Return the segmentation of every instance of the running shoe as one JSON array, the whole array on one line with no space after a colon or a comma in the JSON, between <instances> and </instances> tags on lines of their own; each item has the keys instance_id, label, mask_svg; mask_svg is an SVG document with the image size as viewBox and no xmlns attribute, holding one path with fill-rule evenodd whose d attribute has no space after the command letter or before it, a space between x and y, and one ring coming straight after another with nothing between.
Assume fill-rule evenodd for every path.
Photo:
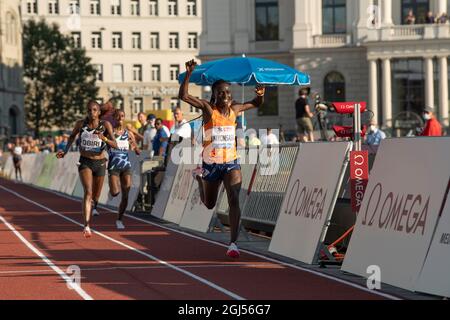
<instances>
[{"instance_id":1,"label":"running shoe","mask_svg":"<svg viewBox=\"0 0 450 320\"><path fill-rule=\"evenodd\" d=\"M227 256L231 257L232 258L239 258L240 254L240 253L235 243L231 243L227 251Z\"/></svg>"},{"instance_id":2,"label":"running shoe","mask_svg":"<svg viewBox=\"0 0 450 320\"><path fill-rule=\"evenodd\" d=\"M100 215L98 211L94 208L93 207L92 214L94 216L99 216Z\"/></svg>"},{"instance_id":3,"label":"running shoe","mask_svg":"<svg viewBox=\"0 0 450 320\"><path fill-rule=\"evenodd\" d=\"M116 222L116 226L118 230L122 230L126 228L125 227L122 221L118 220Z\"/></svg>"},{"instance_id":4,"label":"running shoe","mask_svg":"<svg viewBox=\"0 0 450 320\"><path fill-rule=\"evenodd\" d=\"M85 238L89 238L93 235L92 234L91 230L89 226L86 226L84 229L83 233Z\"/></svg>"}]
</instances>

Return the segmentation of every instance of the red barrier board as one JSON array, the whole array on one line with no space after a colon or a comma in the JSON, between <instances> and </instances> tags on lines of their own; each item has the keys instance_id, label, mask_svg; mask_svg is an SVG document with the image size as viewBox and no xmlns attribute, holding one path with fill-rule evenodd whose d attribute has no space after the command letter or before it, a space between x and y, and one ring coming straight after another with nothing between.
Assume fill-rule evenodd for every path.
<instances>
[{"instance_id":1,"label":"red barrier board","mask_svg":"<svg viewBox=\"0 0 450 320\"><path fill-rule=\"evenodd\" d=\"M368 151L352 151L350 154L350 167L351 189L351 197L352 211L358 214L363 198L368 183L369 173Z\"/></svg>"},{"instance_id":2,"label":"red barrier board","mask_svg":"<svg viewBox=\"0 0 450 320\"><path fill-rule=\"evenodd\" d=\"M356 104L360 104L360 109L361 113L365 112L367 107L367 106L366 102L334 102L333 105L334 106L337 113L342 114L353 114L354 112L355 106Z\"/></svg>"}]
</instances>

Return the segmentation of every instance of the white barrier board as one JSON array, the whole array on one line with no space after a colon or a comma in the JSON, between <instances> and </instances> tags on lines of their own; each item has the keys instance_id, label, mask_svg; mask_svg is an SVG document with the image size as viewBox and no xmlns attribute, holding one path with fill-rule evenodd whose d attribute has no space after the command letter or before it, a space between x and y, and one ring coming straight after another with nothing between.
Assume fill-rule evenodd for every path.
<instances>
[{"instance_id":1,"label":"white barrier board","mask_svg":"<svg viewBox=\"0 0 450 320\"><path fill-rule=\"evenodd\" d=\"M340 188L339 179L343 174L343 166L346 157L351 147L351 143L343 142L335 143L315 143L301 144L285 196L283 201L270 245L269 251L310 264L314 261L320 238L326 222L330 219L334 206L332 202L334 193Z\"/></svg>"},{"instance_id":2,"label":"white barrier board","mask_svg":"<svg viewBox=\"0 0 450 320\"><path fill-rule=\"evenodd\" d=\"M197 231L206 233L208 231L213 215L215 208L210 210L206 208L206 207L201 200L200 193L197 181L194 181L192 185L186 205L180 222L180 226L189 229Z\"/></svg>"},{"instance_id":3,"label":"white barrier board","mask_svg":"<svg viewBox=\"0 0 450 320\"><path fill-rule=\"evenodd\" d=\"M150 214L158 218L162 218L164 214L169 197L178 167L179 166L171 161L168 162L166 169L164 173L164 177L159 190L156 195L155 203Z\"/></svg>"},{"instance_id":4,"label":"white barrier board","mask_svg":"<svg viewBox=\"0 0 450 320\"><path fill-rule=\"evenodd\" d=\"M196 164L180 164L178 167L177 173L174 180L168 201L165 210L164 214L163 219L177 224L180 222L184 209L186 205L190 190L192 183L193 185L194 180L192 176L192 171L196 168Z\"/></svg>"},{"instance_id":5,"label":"white barrier board","mask_svg":"<svg viewBox=\"0 0 450 320\"><path fill-rule=\"evenodd\" d=\"M431 241L450 176L450 138L402 138L383 140L379 148L353 232L342 268L345 271L365 277L372 275L367 273L370 266L380 267L381 277L381 282L409 290L413 290L426 257Z\"/></svg>"},{"instance_id":6,"label":"white barrier board","mask_svg":"<svg viewBox=\"0 0 450 320\"><path fill-rule=\"evenodd\" d=\"M450 266L450 194L449 192L442 215L439 220L437 228L428 254L425 263L424 267L421 273L416 287L416 291L442 296L446 297L450 297L450 278L449 274Z\"/></svg>"}]
</instances>

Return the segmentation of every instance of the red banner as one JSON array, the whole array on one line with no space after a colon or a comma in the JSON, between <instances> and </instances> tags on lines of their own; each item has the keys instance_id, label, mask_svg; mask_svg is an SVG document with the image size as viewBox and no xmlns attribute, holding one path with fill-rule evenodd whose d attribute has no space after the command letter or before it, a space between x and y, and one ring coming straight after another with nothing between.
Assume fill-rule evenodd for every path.
<instances>
[{"instance_id":1,"label":"red banner","mask_svg":"<svg viewBox=\"0 0 450 320\"><path fill-rule=\"evenodd\" d=\"M366 111L366 102L334 102L333 105L334 106L337 113L342 114L353 114L354 112L355 106L356 104L360 104L360 112L362 113Z\"/></svg>"},{"instance_id":2,"label":"red banner","mask_svg":"<svg viewBox=\"0 0 450 320\"><path fill-rule=\"evenodd\" d=\"M353 138L353 127L351 126L340 126L334 125L332 128L338 138L339 137L343 138L346 137ZM364 137L366 133L367 129L366 125L365 127L364 125L361 130L361 137Z\"/></svg>"},{"instance_id":3,"label":"red banner","mask_svg":"<svg viewBox=\"0 0 450 320\"><path fill-rule=\"evenodd\" d=\"M367 185L369 176L368 151L352 151L350 155L350 168L351 190L351 198L352 210L354 213L358 213L360 208Z\"/></svg>"}]
</instances>

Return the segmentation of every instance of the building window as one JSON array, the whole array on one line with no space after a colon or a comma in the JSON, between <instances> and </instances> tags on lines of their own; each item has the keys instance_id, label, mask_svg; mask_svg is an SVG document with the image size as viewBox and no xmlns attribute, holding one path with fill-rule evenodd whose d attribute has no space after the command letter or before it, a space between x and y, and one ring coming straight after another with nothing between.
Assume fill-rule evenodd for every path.
<instances>
[{"instance_id":1,"label":"building window","mask_svg":"<svg viewBox=\"0 0 450 320\"><path fill-rule=\"evenodd\" d=\"M77 48L81 48L81 33L79 32L73 32L71 33L73 42L75 47Z\"/></svg>"},{"instance_id":2,"label":"building window","mask_svg":"<svg viewBox=\"0 0 450 320\"><path fill-rule=\"evenodd\" d=\"M93 49L101 49L102 47L102 41L101 32L92 32L91 39L91 44Z\"/></svg>"},{"instance_id":3,"label":"building window","mask_svg":"<svg viewBox=\"0 0 450 320\"><path fill-rule=\"evenodd\" d=\"M176 0L168 0L168 15L171 16L177 16L178 14L178 1Z\"/></svg>"},{"instance_id":4,"label":"building window","mask_svg":"<svg viewBox=\"0 0 450 320\"><path fill-rule=\"evenodd\" d=\"M18 114L15 107L11 107L9 110L9 120L10 134L12 135L16 135L18 132Z\"/></svg>"},{"instance_id":5,"label":"building window","mask_svg":"<svg viewBox=\"0 0 450 320\"><path fill-rule=\"evenodd\" d=\"M140 5L139 0L131 0L131 15L135 16L139 16L140 14Z\"/></svg>"},{"instance_id":6,"label":"building window","mask_svg":"<svg viewBox=\"0 0 450 320\"><path fill-rule=\"evenodd\" d=\"M190 16L197 16L197 1L195 0L188 0L187 5L187 15Z\"/></svg>"},{"instance_id":7,"label":"building window","mask_svg":"<svg viewBox=\"0 0 450 320\"><path fill-rule=\"evenodd\" d=\"M112 81L115 82L123 82L123 65L121 64L113 64L112 69L113 73L112 71L113 78Z\"/></svg>"},{"instance_id":8,"label":"building window","mask_svg":"<svg viewBox=\"0 0 450 320\"><path fill-rule=\"evenodd\" d=\"M198 40L197 42L198 36L197 38L197 33L188 33L188 48L191 49L197 49L198 47Z\"/></svg>"},{"instance_id":9,"label":"building window","mask_svg":"<svg viewBox=\"0 0 450 320\"><path fill-rule=\"evenodd\" d=\"M17 25L16 18L10 13L12 12L7 12L6 17L6 26L5 30L6 38L6 43L13 45L17 45Z\"/></svg>"},{"instance_id":10,"label":"building window","mask_svg":"<svg viewBox=\"0 0 450 320\"><path fill-rule=\"evenodd\" d=\"M346 0L323 0L322 5L322 30L323 34L335 34L346 33L347 24L346 17Z\"/></svg>"},{"instance_id":11,"label":"building window","mask_svg":"<svg viewBox=\"0 0 450 320\"><path fill-rule=\"evenodd\" d=\"M151 81L157 82L161 81L160 70L160 65L152 65L151 68Z\"/></svg>"},{"instance_id":12,"label":"building window","mask_svg":"<svg viewBox=\"0 0 450 320\"><path fill-rule=\"evenodd\" d=\"M141 82L142 80L142 65L135 64L132 69L133 75L133 81Z\"/></svg>"},{"instance_id":13,"label":"building window","mask_svg":"<svg viewBox=\"0 0 450 320\"><path fill-rule=\"evenodd\" d=\"M132 35L132 48L135 49L141 49L141 33L139 32L133 32Z\"/></svg>"},{"instance_id":14,"label":"building window","mask_svg":"<svg viewBox=\"0 0 450 320\"><path fill-rule=\"evenodd\" d=\"M101 13L100 0L91 0L90 3L90 11L91 15L100 15Z\"/></svg>"},{"instance_id":15,"label":"building window","mask_svg":"<svg viewBox=\"0 0 450 320\"><path fill-rule=\"evenodd\" d=\"M114 16L120 16L121 14L121 0L111 0L111 14Z\"/></svg>"},{"instance_id":16,"label":"building window","mask_svg":"<svg viewBox=\"0 0 450 320\"><path fill-rule=\"evenodd\" d=\"M136 114L140 112L143 112L143 98L133 98L133 113Z\"/></svg>"},{"instance_id":17,"label":"building window","mask_svg":"<svg viewBox=\"0 0 450 320\"><path fill-rule=\"evenodd\" d=\"M152 32L150 35L150 48L153 49L159 49L159 33L157 32Z\"/></svg>"},{"instance_id":18,"label":"building window","mask_svg":"<svg viewBox=\"0 0 450 320\"><path fill-rule=\"evenodd\" d=\"M69 13L72 15L79 15L80 13L80 5L79 0L70 0L69 3Z\"/></svg>"},{"instance_id":19,"label":"building window","mask_svg":"<svg viewBox=\"0 0 450 320\"><path fill-rule=\"evenodd\" d=\"M427 13L430 9L430 1L428 0L403 0L401 1L402 23L406 25L406 17L407 17L410 10L412 10L412 11L415 16L416 20L415 19L415 24L424 24ZM440 14L442 13L437 13Z\"/></svg>"},{"instance_id":20,"label":"building window","mask_svg":"<svg viewBox=\"0 0 450 320\"><path fill-rule=\"evenodd\" d=\"M396 117L397 114L404 111L416 112L419 116L425 103L425 80L424 63L423 59L392 59L392 116Z\"/></svg>"},{"instance_id":21,"label":"building window","mask_svg":"<svg viewBox=\"0 0 450 320\"><path fill-rule=\"evenodd\" d=\"M94 66L96 70L96 79L99 81L103 81L103 65L101 64L95 64Z\"/></svg>"},{"instance_id":22,"label":"building window","mask_svg":"<svg viewBox=\"0 0 450 320\"><path fill-rule=\"evenodd\" d=\"M279 39L279 15L278 0L255 0L255 21L256 41L273 41Z\"/></svg>"},{"instance_id":23,"label":"building window","mask_svg":"<svg viewBox=\"0 0 450 320\"><path fill-rule=\"evenodd\" d=\"M264 102L264 104L258 108L258 116L277 116L278 114L278 87L266 87L265 97Z\"/></svg>"},{"instance_id":24,"label":"building window","mask_svg":"<svg viewBox=\"0 0 450 320\"><path fill-rule=\"evenodd\" d=\"M152 16L158 16L158 0L149 0L149 15Z\"/></svg>"},{"instance_id":25,"label":"building window","mask_svg":"<svg viewBox=\"0 0 450 320\"><path fill-rule=\"evenodd\" d=\"M59 1L57 0L49 0L48 5L49 14L53 14L54 15L59 14Z\"/></svg>"},{"instance_id":26,"label":"building window","mask_svg":"<svg viewBox=\"0 0 450 320\"><path fill-rule=\"evenodd\" d=\"M161 99L162 98L156 97L154 98L153 98L152 102L152 106L153 110L162 110L162 106Z\"/></svg>"},{"instance_id":27,"label":"building window","mask_svg":"<svg viewBox=\"0 0 450 320\"><path fill-rule=\"evenodd\" d=\"M345 92L345 78L341 73L337 72L332 72L325 76L324 83L324 100L332 102L345 102L346 97Z\"/></svg>"},{"instance_id":28,"label":"building window","mask_svg":"<svg viewBox=\"0 0 450 320\"><path fill-rule=\"evenodd\" d=\"M179 65L170 65L169 74L170 72L170 81L177 81L178 79L180 69Z\"/></svg>"},{"instance_id":29,"label":"building window","mask_svg":"<svg viewBox=\"0 0 450 320\"><path fill-rule=\"evenodd\" d=\"M169 33L169 48L172 49L179 49L179 34L175 32L171 32L173 33Z\"/></svg>"},{"instance_id":30,"label":"building window","mask_svg":"<svg viewBox=\"0 0 450 320\"><path fill-rule=\"evenodd\" d=\"M36 14L38 13L37 0L27 0L27 13L30 14Z\"/></svg>"},{"instance_id":31,"label":"building window","mask_svg":"<svg viewBox=\"0 0 450 320\"><path fill-rule=\"evenodd\" d=\"M112 35L112 48L115 49L122 49L122 33L120 32L113 32Z\"/></svg>"},{"instance_id":32,"label":"building window","mask_svg":"<svg viewBox=\"0 0 450 320\"><path fill-rule=\"evenodd\" d=\"M179 99L176 97L172 97L170 101L170 106L172 111L176 108L180 106Z\"/></svg>"}]
</instances>

